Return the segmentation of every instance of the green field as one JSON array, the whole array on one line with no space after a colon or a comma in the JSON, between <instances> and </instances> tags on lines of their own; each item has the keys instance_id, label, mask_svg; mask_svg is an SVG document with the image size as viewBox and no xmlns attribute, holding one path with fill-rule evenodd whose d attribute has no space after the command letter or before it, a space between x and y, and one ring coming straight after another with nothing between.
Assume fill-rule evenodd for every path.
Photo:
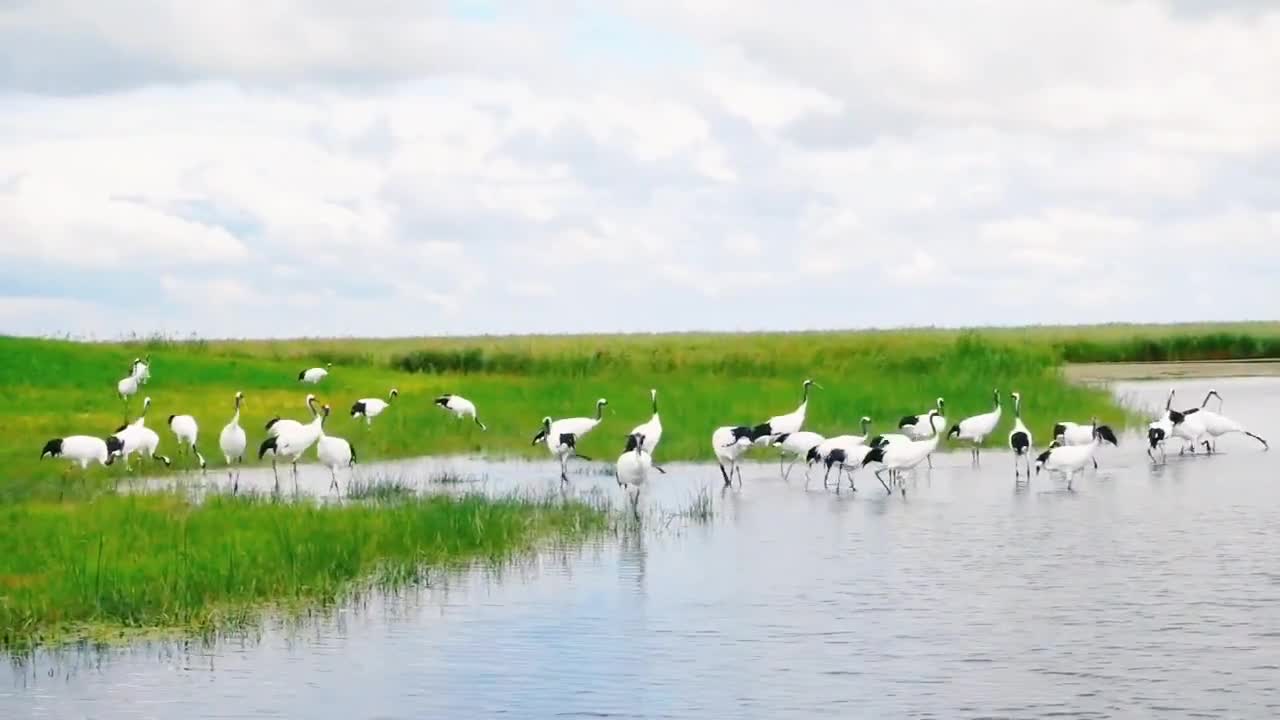
<instances>
[{"instance_id":1,"label":"green field","mask_svg":"<svg viewBox=\"0 0 1280 720\"><path fill-rule=\"evenodd\" d=\"M611 401L603 424L579 446L583 455L607 461L616 457L630 428L648 418L648 388L658 388L665 433L659 459L709 459L709 435L719 425L754 423L796 407L803 378L814 377L825 389L814 391L806 427L827 434L856 431L859 416L871 415L876 431L890 431L902 414L927 412L936 396L945 396L951 420L988 410L992 388L1022 391L1026 421L1041 438L1059 418L1086 421L1092 415L1118 426L1136 420L1102 391L1067 384L1059 370L1064 362L1256 357L1280 354L1280 323L1215 325L888 331L737 335L704 334L360 340L210 341L140 340L109 345L0 337L0 383L13 401L0 406L6 442L0 449L0 498L57 497L64 464L36 459L45 439L75 433L107 435L123 420L123 408L114 391L135 356L151 353L152 377L132 403L135 412L144 393L154 398L147 424L161 434L161 451L172 456L175 444L165 422L170 413L191 413L201 424L200 446L214 470L222 465L216 436L231 415L234 392L247 394L242 420L254 448L263 437L263 423L275 415L307 420L303 397L311 390L334 408L326 431L352 441L362 462L421 454L473 453L491 456L545 457L545 448L529 446L543 416L562 417L592 414L598 396ZM489 432L453 418L430 402L441 392L459 392L476 402ZM400 390L398 401L369 428L348 415L351 402L361 397L384 396L392 386ZM316 387L297 382L298 370L326 362L334 363L330 376ZM88 473L98 488L108 487L126 472L122 467ZM142 467L137 472L161 472L161 467Z\"/></svg>"},{"instance_id":2,"label":"green field","mask_svg":"<svg viewBox=\"0 0 1280 720\"><path fill-rule=\"evenodd\" d=\"M46 439L75 433L106 436L123 421L123 407L114 390L135 356L150 352L152 378L133 401L135 411L144 393L154 400L146 422L161 435L160 451L173 456L175 443L166 423L169 414L192 414L201 424L200 446L214 473L223 464L216 437L231 415L234 392L246 393L242 419L252 448L264 437L263 424L274 415L308 420L303 397L312 390L334 409L325 431L352 441L362 462L424 454L477 453L492 456L546 457L545 448L529 446L543 416L561 417L592 414L598 396L610 400L604 422L579 445L581 454L607 462L618 456L628 430L649 417L649 387L658 388L665 435L657 457L668 460L710 459L709 434L721 424L751 424L796 408L806 376L821 383L811 399L806 427L827 434L857 431L860 416L872 416L875 431L891 431L902 414L927 412L936 396L944 396L951 420L989 410L992 388L1022 391L1026 422L1042 437L1058 419L1100 420L1122 425L1131 418L1104 391L1070 385L1059 373L1060 358L1049 343L1009 333L918 332L716 336L712 335L553 339L539 338L431 341L333 341L86 344L50 340L0 339L0 381L15 401L0 407L6 440L0 451L0 498L60 497L65 463L37 460ZM431 403L440 392L458 392L476 402L489 431L455 419ZM361 397L384 396L392 386L400 390L399 398L370 428L348 416L351 403ZM89 471L88 492L110 487L127 473L119 466ZM329 377L315 387L297 382L298 371L322 362L334 362ZM163 472L164 467L135 465L135 472ZM70 492L80 492L78 471Z\"/></svg>"},{"instance_id":3,"label":"green field","mask_svg":"<svg viewBox=\"0 0 1280 720\"><path fill-rule=\"evenodd\" d=\"M109 435L126 414L114 390L136 356L150 353L152 378L131 404L135 413L144 394L154 399L146 423L161 435L160 453L176 454L167 416L184 412L197 418L212 480L225 466L216 444L239 390L246 394L242 422L255 449L271 416L310 419L302 401L309 391L334 408L325 430L351 440L362 463L413 455L459 453L546 458L545 448L529 445L542 417L590 415L599 396L611 401L603 424L578 446L603 468L619 454L629 428L649 418L649 387L658 388L665 432L658 459L710 460L709 434L723 424L752 424L796 408L805 377L823 384L811 399L806 427L827 434L857 431L861 415L873 417L873 431L890 431L901 415L925 412L943 395L951 421L989 409L991 388L1023 393L1025 420L1042 442L1055 420L1099 418L1118 427L1141 420L1100 389L1073 385L1064 379L1064 362L1267 358L1280 354L1280 323L1224 325L1140 326L725 335L704 334L422 339L223 341L144 339L114 344L0 337L0 380L7 402L0 404L0 523L0 641L16 646L74 628L219 628L252 620L263 603L330 601L368 581L411 581L423 567L505 556L547 537L572 537L607 523L605 509L545 500L421 499L394 487L362 489L359 499L335 507L218 496L201 505L173 496L121 497L112 488L132 475L121 465L68 474L66 461L38 459L45 440L71 434ZM454 419L431 402L441 392L459 392L476 402L489 431ZM400 397L370 428L348 416L354 399L385 395L394 386ZM315 387L297 382L299 370L332 361L331 375ZM989 444L1002 442L1013 415L1007 415ZM135 463L134 475L166 472Z\"/></svg>"}]
</instances>

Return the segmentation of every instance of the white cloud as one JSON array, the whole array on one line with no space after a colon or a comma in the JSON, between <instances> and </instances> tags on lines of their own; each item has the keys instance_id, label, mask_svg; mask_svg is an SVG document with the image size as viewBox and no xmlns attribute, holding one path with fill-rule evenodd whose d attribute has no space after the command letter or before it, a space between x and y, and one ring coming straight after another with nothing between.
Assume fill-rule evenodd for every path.
<instances>
[{"instance_id":1,"label":"white cloud","mask_svg":"<svg viewBox=\"0 0 1280 720\"><path fill-rule=\"evenodd\" d=\"M10 307L60 308L97 333L171 329L238 335L778 328L939 323L1227 318L1280 306L1273 277L1280 271L1280 84L1280 10L1265 4L1236 9L1147 1L876 5L802 0L782 5L654 0L584 13L577 4L546 0L468 18L447 2L301 0L185 6L159 0L130 0L110 6L54 0L0 6L0 38L16 60L0 67L0 265ZM40 320L0 312L0 331L34 332ZM1228 286L1248 304L1184 303ZM292 308L287 321L263 308Z\"/></svg>"}]
</instances>

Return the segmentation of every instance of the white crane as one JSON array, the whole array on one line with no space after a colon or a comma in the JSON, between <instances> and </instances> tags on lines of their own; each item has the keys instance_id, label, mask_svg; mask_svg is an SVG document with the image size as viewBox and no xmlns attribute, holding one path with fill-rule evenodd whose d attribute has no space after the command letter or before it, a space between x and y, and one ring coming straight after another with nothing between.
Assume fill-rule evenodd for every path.
<instances>
[{"instance_id":1,"label":"white crane","mask_svg":"<svg viewBox=\"0 0 1280 720\"><path fill-rule=\"evenodd\" d=\"M654 453L663 433L663 428L658 410L657 395L657 389L651 389L652 416L648 421L633 428L631 435L637 435L642 436L643 450L650 454Z\"/></svg>"},{"instance_id":2,"label":"white crane","mask_svg":"<svg viewBox=\"0 0 1280 720\"><path fill-rule=\"evenodd\" d=\"M971 451L972 461L976 464L980 459L980 446L985 441L986 437L993 433L1002 415L1002 410L999 389L993 390L994 408L989 412L965 418L951 428L948 434L949 439L967 440L972 443Z\"/></svg>"},{"instance_id":3,"label":"white crane","mask_svg":"<svg viewBox=\"0 0 1280 720\"><path fill-rule=\"evenodd\" d=\"M483 431L488 429L484 423L479 420L475 404L466 398L455 394L444 394L434 399L436 405L452 413L459 419L470 417Z\"/></svg>"},{"instance_id":4,"label":"white crane","mask_svg":"<svg viewBox=\"0 0 1280 720\"><path fill-rule=\"evenodd\" d=\"M1061 472L1067 477L1067 489L1072 491L1072 484L1075 473L1081 471L1093 457L1096 450L1104 441L1116 444L1114 435L1106 425L1099 426L1095 417L1090 426L1094 440L1084 445L1059 445L1055 443L1037 457L1035 471L1037 476L1042 469Z\"/></svg>"},{"instance_id":5,"label":"white crane","mask_svg":"<svg viewBox=\"0 0 1280 720\"><path fill-rule=\"evenodd\" d=\"M283 432L292 432L302 428L304 423L290 419L282 419L277 415L265 423L264 427L269 437L273 437ZM305 399L305 405L312 415L313 419L318 415L318 411L315 406L316 396L312 394L308 394Z\"/></svg>"},{"instance_id":6,"label":"white crane","mask_svg":"<svg viewBox=\"0 0 1280 720\"><path fill-rule=\"evenodd\" d=\"M196 446L198 435L198 424L193 416L185 414L169 415L168 422L171 430L175 436L180 452L185 455L189 452L194 455L202 471L206 468L206 461Z\"/></svg>"},{"instance_id":7,"label":"white crane","mask_svg":"<svg viewBox=\"0 0 1280 720\"><path fill-rule=\"evenodd\" d=\"M247 437L244 429L240 424L240 414L244 396L239 390L234 396L234 413L231 419L221 430L219 438L219 446L224 456L228 470L228 479L233 481L233 494L238 493L238 482L247 445ZM234 474L232 467L235 462Z\"/></svg>"},{"instance_id":8,"label":"white crane","mask_svg":"<svg viewBox=\"0 0 1280 720\"><path fill-rule=\"evenodd\" d=\"M846 469L842 459L828 461L834 451L841 450L840 458L848 459L855 447L871 447L868 443L871 418L863 416L860 420L863 435L840 435L825 439L807 453L806 460L810 466L815 463L826 463L828 476L832 463L840 463L841 470ZM806 476L806 488L808 487L809 475L807 471ZM824 488L828 482L824 477ZM861 461L860 455L857 462Z\"/></svg>"},{"instance_id":9,"label":"white crane","mask_svg":"<svg viewBox=\"0 0 1280 720\"><path fill-rule=\"evenodd\" d=\"M805 431L800 431L792 433L785 433L774 436L773 447L779 448L780 474L784 480L788 480L790 471L801 458L808 460L812 451L827 438L815 432ZM783 469L783 463L789 454L792 458L792 462ZM809 461L806 471L806 480L808 477L808 469L813 464Z\"/></svg>"},{"instance_id":10,"label":"white crane","mask_svg":"<svg viewBox=\"0 0 1280 720\"><path fill-rule=\"evenodd\" d=\"M113 436L105 439L86 435L72 435L47 441L42 450L40 460L46 457L67 459L74 465L78 464L82 470L86 470L90 464L96 462L101 465L111 465L116 455L122 452L123 444L119 438Z\"/></svg>"},{"instance_id":11,"label":"white crane","mask_svg":"<svg viewBox=\"0 0 1280 720\"><path fill-rule=\"evenodd\" d=\"M113 435L121 441L123 445L121 454L125 461L126 470L131 470L129 463L129 458L136 453L145 458L153 460L159 460L167 467L171 466L171 459L166 456L157 454L160 437L156 432L145 426L145 415L151 404L151 397L144 397L140 415L131 423L119 426Z\"/></svg>"},{"instance_id":12,"label":"white crane","mask_svg":"<svg viewBox=\"0 0 1280 720\"><path fill-rule=\"evenodd\" d=\"M936 415L941 421L942 427L946 428L945 407L944 397L937 397L935 403L935 409L919 415L906 415L899 420L898 427L904 435L913 440L919 440L929 437L933 434L930 427L930 417Z\"/></svg>"},{"instance_id":13,"label":"white crane","mask_svg":"<svg viewBox=\"0 0 1280 720\"><path fill-rule=\"evenodd\" d=\"M764 445L771 445L775 436L786 433L794 433L800 431L806 417L808 401L811 387L815 386L822 390L822 386L811 379L806 379L803 383L802 403L793 411L787 414L770 417L767 421L756 426L753 431L754 443Z\"/></svg>"},{"instance_id":14,"label":"white crane","mask_svg":"<svg viewBox=\"0 0 1280 720\"><path fill-rule=\"evenodd\" d=\"M105 439L83 435L72 435L47 441L42 450L40 458L42 460L46 457L66 459L72 462L63 478L62 494L65 494L66 477L75 466L79 464L82 474L82 482L90 464L96 462L104 466L111 465L116 455L122 452L123 444L119 438L113 436Z\"/></svg>"},{"instance_id":15,"label":"white crane","mask_svg":"<svg viewBox=\"0 0 1280 720\"><path fill-rule=\"evenodd\" d=\"M328 369L332 367L332 363L326 363L324 367L313 367L299 372L298 377L299 381L312 384L317 384L329 374Z\"/></svg>"},{"instance_id":16,"label":"white crane","mask_svg":"<svg viewBox=\"0 0 1280 720\"><path fill-rule=\"evenodd\" d=\"M1169 397L1165 397L1165 411L1157 418L1147 425L1147 457L1151 457L1152 462L1156 461L1155 450L1160 450L1160 462L1166 461L1165 442L1174 436L1174 415L1178 415L1181 422L1181 414L1174 410L1174 389L1170 388Z\"/></svg>"},{"instance_id":17,"label":"white crane","mask_svg":"<svg viewBox=\"0 0 1280 720\"><path fill-rule=\"evenodd\" d=\"M1015 475L1015 481L1020 475L1018 464L1020 459L1025 463L1028 481L1031 474L1031 461L1030 456L1033 440L1032 433L1024 424L1021 417L1021 394L1015 391L1010 393L1014 403L1014 425L1008 436L1008 444L1014 455Z\"/></svg>"},{"instance_id":18,"label":"white crane","mask_svg":"<svg viewBox=\"0 0 1280 720\"><path fill-rule=\"evenodd\" d=\"M731 485L734 472L737 472L738 482L741 487L742 481L739 460L752 446L757 437L755 433L755 428L744 426L722 426L713 431L711 442L714 455L715 454L727 488Z\"/></svg>"},{"instance_id":19,"label":"white crane","mask_svg":"<svg viewBox=\"0 0 1280 720\"><path fill-rule=\"evenodd\" d=\"M543 441L551 453L560 463L562 482L568 482L567 473L567 462L570 457L575 456L590 462L590 458L577 453L577 442L601 422L604 408L608 403L607 399L601 398L596 401L596 414L595 418L585 417L566 418L553 421L549 416L544 418L540 431L534 436L531 445L536 445Z\"/></svg>"},{"instance_id":20,"label":"white crane","mask_svg":"<svg viewBox=\"0 0 1280 720\"><path fill-rule=\"evenodd\" d=\"M138 379L140 384L146 384L150 378L150 355L148 354L143 358L135 358L131 365L130 374Z\"/></svg>"},{"instance_id":21,"label":"white crane","mask_svg":"<svg viewBox=\"0 0 1280 720\"><path fill-rule=\"evenodd\" d=\"M944 397L937 397L935 403L935 409L921 415L909 415L902 417L897 426L909 440L916 441L927 439L936 434L931 426L931 417L937 417L942 427L946 428L945 407ZM926 458L929 468L932 468L931 452ZM890 439L891 443L896 441Z\"/></svg>"},{"instance_id":22,"label":"white crane","mask_svg":"<svg viewBox=\"0 0 1280 720\"><path fill-rule=\"evenodd\" d=\"M357 460L357 454L350 442L342 438L328 435L324 432L323 426L324 420L331 414L329 405L324 405L320 418L320 430L316 445L317 456L321 463L331 470L331 484L330 489L335 490L339 489L336 473L337 469L344 467L353 468Z\"/></svg>"},{"instance_id":23,"label":"white crane","mask_svg":"<svg viewBox=\"0 0 1280 720\"><path fill-rule=\"evenodd\" d=\"M888 493L892 492L882 476L882 472L889 471L891 481L900 480L902 472L911 470L926 459L936 449L941 436L941 429L946 426L938 410L929 412L926 424L934 431L926 439L904 442L895 442L875 447L867 453L862 462L863 466L875 461L883 466L874 473ZM905 497L905 485L901 485L901 492Z\"/></svg>"},{"instance_id":24,"label":"white crane","mask_svg":"<svg viewBox=\"0 0 1280 720\"><path fill-rule=\"evenodd\" d=\"M851 489L856 491L853 475L857 468L863 466L864 462L874 447L866 444L858 444L856 445L843 445L831 448L820 460L827 466L824 475L824 488L828 487L829 474L833 466L837 466L837 492L840 488L841 474L848 473ZM806 480L806 489L809 484Z\"/></svg>"},{"instance_id":25,"label":"white crane","mask_svg":"<svg viewBox=\"0 0 1280 720\"><path fill-rule=\"evenodd\" d=\"M353 403L350 414L352 418L365 417L367 427L371 427L372 421L391 405L398 395L398 389L391 387L387 401L377 398L362 398Z\"/></svg>"},{"instance_id":26,"label":"white crane","mask_svg":"<svg viewBox=\"0 0 1280 720\"><path fill-rule=\"evenodd\" d=\"M1184 441L1178 455L1183 455L1189 447L1191 453L1196 454L1196 445L1203 443L1207 453L1212 449L1210 443L1204 439L1208 432L1206 425L1201 416L1200 408L1191 408L1184 411L1176 411L1171 409L1171 404L1176 390L1171 389L1166 407L1166 416L1172 424L1172 435Z\"/></svg>"},{"instance_id":27,"label":"white crane","mask_svg":"<svg viewBox=\"0 0 1280 720\"><path fill-rule=\"evenodd\" d=\"M901 444L915 441L911 437L900 433L889 433L887 434L879 434L869 439L866 444L873 447L884 447L891 444Z\"/></svg>"},{"instance_id":28,"label":"white crane","mask_svg":"<svg viewBox=\"0 0 1280 720\"><path fill-rule=\"evenodd\" d=\"M635 518L639 519L638 505L642 486L646 483L650 469L665 474L665 470L653 463L651 452L644 450L645 438L640 434L634 433L629 435L624 451L618 458L615 465L615 476L618 483L630 497Z\"/></svg>"},{"instance_id":29,"label":"white crane","mask_svg":"<svg viewBox=\"0 0 1280 720\"><path fill-rule=\"evenodd\" d=\"M124 416L127 422L130 398L138 392L139 386L139 378L135 375L131 374L117 382L117 392L124 405Z\"/></svg>"},{"instance_id":30,"label":"white crane","mask_svg":"<svg viewBox=\"0 0 1280 720\"><path fill-rule=\"evenodd\" d=\"M1213 449L1216 453L1216 438L1232 433L1240 433L1256 440L1262 444L1264 450L1269 450L1269 446L1266 440L1248 430L1240 423L1221 414L1223 400L1220 394L1214 389L1210 389L1202 404L1200 414L1209 435L1214 438ZM1218 400L1218 408L1216 412L1208 409L1207 405L1210 399L1216 397Z\"/></svg>"},{"instance_id":31,"label":"white crane","mask_svg":"<svg viewBox=\"0 0 1280 720\"><path fill-rule=\"evenodd\" d=\"M308 394L307 403L313 414L313 421L304 425L296 421L275 419L267 424L268 436L260 445L258 456L260 460L268 451L273 453L272 465L276 492L279 492L279 480L276 468L276 457L283 457L291 460L295 490L297 494L297 481L298 477L297 462L304 452L319 439L323 417L314 407L315 397Z\"/></svg>"},{"instance_id":32,"label":"white crane","mask_svg":"<svg viewBox=\"0 0 1280 720\"><path fill-rule=\"evenodd\" d=\"M1053 432L1054 438L1059 441L1062 446L1091 446L1100 433L1103 440L1117 446L1118 442L1112 429L1107 425L1100 425L1096 426L1065 421L1054 424ZM1095 470L1098 466L1096 458L1092 454L1088 457L1092 462Z\"/></svg>"},{"instance_id":33,"label":"white crane","mask_svg":"<svg viewBox=\"0 0 1280 720\"><path fill-rule=\"evenodd\" d=\"M1147 453L1150 459L1155 463L1154 450L1160 449L1162 463L1166 458L1165 442L1173 433L1173 424L1167 412L1166 414L1149 424L1148 429L1148 440L1149 446Z\"/></svg>"},{"instance_id":34,"label":"white crane","mask_svg":"<svg viewBox=\"0 0 1280 720\"><path fill-rule=\"evenodd\" d=\"M843 447L852 447L862 445L869 445L868 440L872 439L869 435L869 430L871 418L865 416L860 419L863 435L844 434L824 439L814 450L813 462L820 462L825 461L826 455L833 449Z\"/></svg>"}]
</instances>

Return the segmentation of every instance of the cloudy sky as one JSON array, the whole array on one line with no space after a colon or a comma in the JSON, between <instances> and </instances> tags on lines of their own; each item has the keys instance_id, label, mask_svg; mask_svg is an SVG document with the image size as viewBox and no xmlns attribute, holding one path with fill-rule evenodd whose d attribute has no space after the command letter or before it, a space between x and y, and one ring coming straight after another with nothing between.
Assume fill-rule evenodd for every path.
<instances>
[{"instance_id":1,"label":"cloudy sky","mask_svg":"<svg viewBox=\"0 0 1280 720\"><path fill-rule=\"evenodd\" d=\"M0 0L0 333L110 336L158 331L209 336L380 335L863 327L1277 318L1280 300L1280 11L1273 3L1160 0L854 3L841 1L643 0L613 2L441 0L224 0L198 3L156 0Z\"/></svg>"}]
</instances>

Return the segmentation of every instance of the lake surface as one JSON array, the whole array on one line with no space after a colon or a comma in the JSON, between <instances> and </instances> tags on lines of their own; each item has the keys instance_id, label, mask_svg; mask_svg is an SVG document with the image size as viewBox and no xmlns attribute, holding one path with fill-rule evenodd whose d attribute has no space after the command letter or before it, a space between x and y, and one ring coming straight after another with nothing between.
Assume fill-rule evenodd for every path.
<instances>
[{"instance_id":1,"label":"lake surface","mask_svg":"<svg viewBox=\"0 0 1280 720\"><path fill-rule=\"evenodd\" d=\"M1176 457L1153 468L1140 437L1130 434L1099 453L1100 470L1077 478L1074 493L1044 475L1017 487L1008 453L984 452L981 469L971 468L966 450L941 456L899 495L888 497L869 473L859 473L857 493L804 489L802 472L783 483L772 461L747 467L743 486L724 493L715 465L670 464L643 502L653 517L678 510L702 487L711 488L716 516L704 524L678 519L578 548L545 551L510 567L457 573L430 588L370 600L291 625L273 620L253 636L225 638L212 644L153 642L115 649L42 651L22 662L0 663L0 718L191 718L750 717L1161 717L1273 718L1280 715L1280 488L1275 459L1247 437L1223 437L1216 457ZM1168 387L1179 387L1179 407L1197 405L1211 384L1226 397L1224 412L1273 442L1280 440L1280 378L1117 383L1116 391L1132 402L1161 407ZM467 488L557 488L555 463L491 463L446 459L400 463L384 473L414 477L445 468L480 478ZM576 474L572 491L620 493L609 475ZM329 473L313 466L302 471L307 490L325 493ZM270 470L244 476L242 483L270 486ZM1055 419L1034 417L1035 398L1025 399L1036 429Z\"/></svg>"}]
</instances>

